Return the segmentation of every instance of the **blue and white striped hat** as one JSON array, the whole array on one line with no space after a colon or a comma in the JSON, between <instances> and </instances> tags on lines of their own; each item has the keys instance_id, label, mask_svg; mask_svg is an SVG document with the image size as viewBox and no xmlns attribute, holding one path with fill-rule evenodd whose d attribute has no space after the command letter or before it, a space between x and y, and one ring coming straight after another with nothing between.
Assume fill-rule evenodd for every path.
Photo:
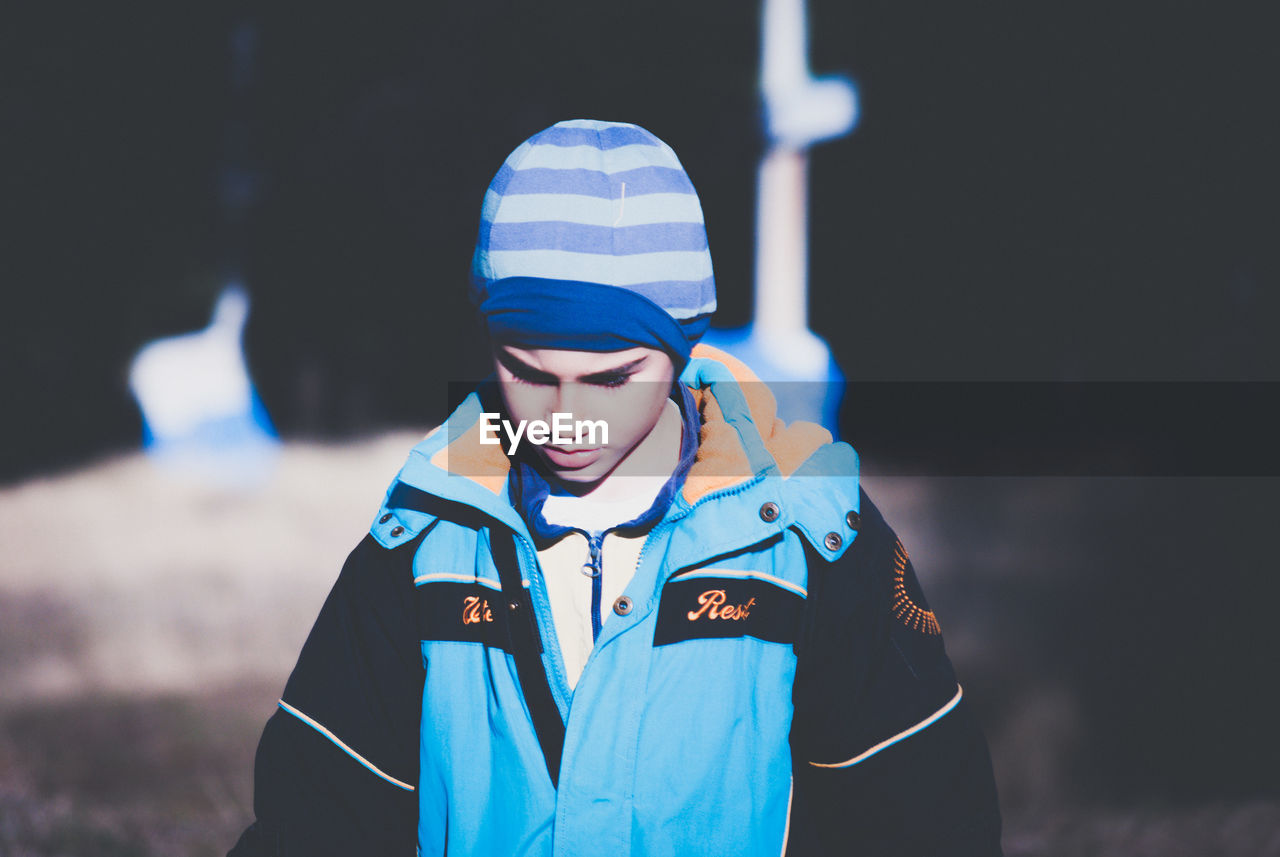
<instances>
[{"instance_id":1,"label":"blue and white striped hat","mask_svg":"<svg viewBox=\"0 0 1280 857\"><path fill-rule=\"evenodd\" d=\"M700 203L692 184L672 149L645 129L627 123L577 120L561 122L531 137L510 154L486 192L472 271L472 296L493 340L531 347L608 351L643 345L668 350L682 367L692 346L706 330L716 305L713 271Z\"/></svg>"}]
</instances>

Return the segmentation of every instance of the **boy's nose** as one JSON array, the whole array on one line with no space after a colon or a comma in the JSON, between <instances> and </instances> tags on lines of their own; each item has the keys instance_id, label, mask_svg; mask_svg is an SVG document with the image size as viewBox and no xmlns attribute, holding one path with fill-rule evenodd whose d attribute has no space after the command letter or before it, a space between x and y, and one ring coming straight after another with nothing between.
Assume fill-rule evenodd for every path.
<instances>
[{"instance_id":1,"label":"boy's nose","mask_svg":"<svg viewBox=\"0 0 1280 857\"><path fill-rule=\"evenodd\" d=\"M558 385L553 405L555 412L572 414L576 418L581 418L579 411L584 403L582 385L572 381L567 381ZM549 422L552 415L548 415Z\"/></svg>"}]
</instances>

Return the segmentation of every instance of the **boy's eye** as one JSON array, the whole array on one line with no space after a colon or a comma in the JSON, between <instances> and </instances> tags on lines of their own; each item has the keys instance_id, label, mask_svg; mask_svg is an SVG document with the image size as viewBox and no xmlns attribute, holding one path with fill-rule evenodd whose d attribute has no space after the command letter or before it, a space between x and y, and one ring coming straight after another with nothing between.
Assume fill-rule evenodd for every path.
<instances>
[{"instance_id":1,"label":"boy's eye","mask_svg":"<svg viewBox=\"0 0 1280 857\"><path fill-rule=\"evenodd\" d=\"M622 373L609 374L593 376L586 380L594 386L610 388L615 388L625 385L630 379L630 374Z\"/></svg>"},{"instance_id":2,"label":"boy's eye","mask_svg":"<svg viewBox=\"0 0 1280 857\"><path fill-rule=\"evenodd\" d=\"M518 383L544 386L556 383L556 379L551 376L521 371L512 370L513 379Z\"/></svg>"},{"instance_id":3,"label":"boy's eye","mask_svg":"<svg viewBox=\"0 0 1280 857\"><path fill-rule=\"evenodd\" d=\"M557 376L537 370L514 361L503 360L500 356L500 361L507 369L515 383L536 386L558 386L561 382ZM627 384L634 373L627 366L618 371L610 371L580 376L579 383L608 389L621 387Z\"/></svg>"}]
</instances>

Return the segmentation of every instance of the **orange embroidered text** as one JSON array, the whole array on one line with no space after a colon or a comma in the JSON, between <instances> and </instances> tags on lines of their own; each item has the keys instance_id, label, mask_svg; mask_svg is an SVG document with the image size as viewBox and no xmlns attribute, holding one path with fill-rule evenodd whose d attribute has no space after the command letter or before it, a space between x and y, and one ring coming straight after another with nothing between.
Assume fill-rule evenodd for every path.
<instances>
[{"instance_id":1,"label":"orange embroidered text","mask_svg":"<svg viewBox=\"0 0 1280 857\"><path fill-rule=\"evenodd\" d=\"M469 596L464 599L463 612L463 625L485 622L489 623L493 622L492 612L487 601L476 596Z\"/></svg>"},{"instance_id":2,"label":"orange embroidered text","mask_svg":"<svg viewBox=\"0 0 1280 857\"><path fill-rule=\"evenodd\" d=\"M747 618L751 608L756 602L754 597L744 603L733 605L726 605L727 597L725 590L716 589L707 591L698 596L698 602L700 606L697 610L688 612L687 617L690 621L695 621L704 615L708 618L713 620L717 619L738 620Z\"/></svg>"}]
</instances>

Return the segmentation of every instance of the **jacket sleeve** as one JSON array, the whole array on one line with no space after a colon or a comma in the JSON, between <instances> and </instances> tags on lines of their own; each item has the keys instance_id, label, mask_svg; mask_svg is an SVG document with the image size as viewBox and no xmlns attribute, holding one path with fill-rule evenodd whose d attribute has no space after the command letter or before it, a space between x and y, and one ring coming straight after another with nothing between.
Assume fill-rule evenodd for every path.
<instances>
[{"instance_id":1,"label":"jacket sleeve","mask_svg":"<svg viewBox=\"0 0 1280 857\"><path fill-rule=\"evenodd\" d=\"M795 709L792 732L794 787L787 855L838 854L947 857L999 855L1001 822L987 744L958 684L943 645L940 625L923 598L908 552L864 493L857 536L847 552L832 564L811 550L807 614L797 649L798 664L793 696Z\"/></svg>"},{"instance_id":2,"label":"jacket sleeve","mask_svg":"<svg viewBox=\"0 0 1280 857\"><path fill-rule=\"evenodd\" d=\"M256 755L254 808L257 819L243 834L228 857L291 857L298 855L414 854L416 845L419 724L425 670L414 617L412 559L420 538L388 550L368 535L349 556L304 646L278 706L265 727Z\"/></svg>"}]
</instances>

